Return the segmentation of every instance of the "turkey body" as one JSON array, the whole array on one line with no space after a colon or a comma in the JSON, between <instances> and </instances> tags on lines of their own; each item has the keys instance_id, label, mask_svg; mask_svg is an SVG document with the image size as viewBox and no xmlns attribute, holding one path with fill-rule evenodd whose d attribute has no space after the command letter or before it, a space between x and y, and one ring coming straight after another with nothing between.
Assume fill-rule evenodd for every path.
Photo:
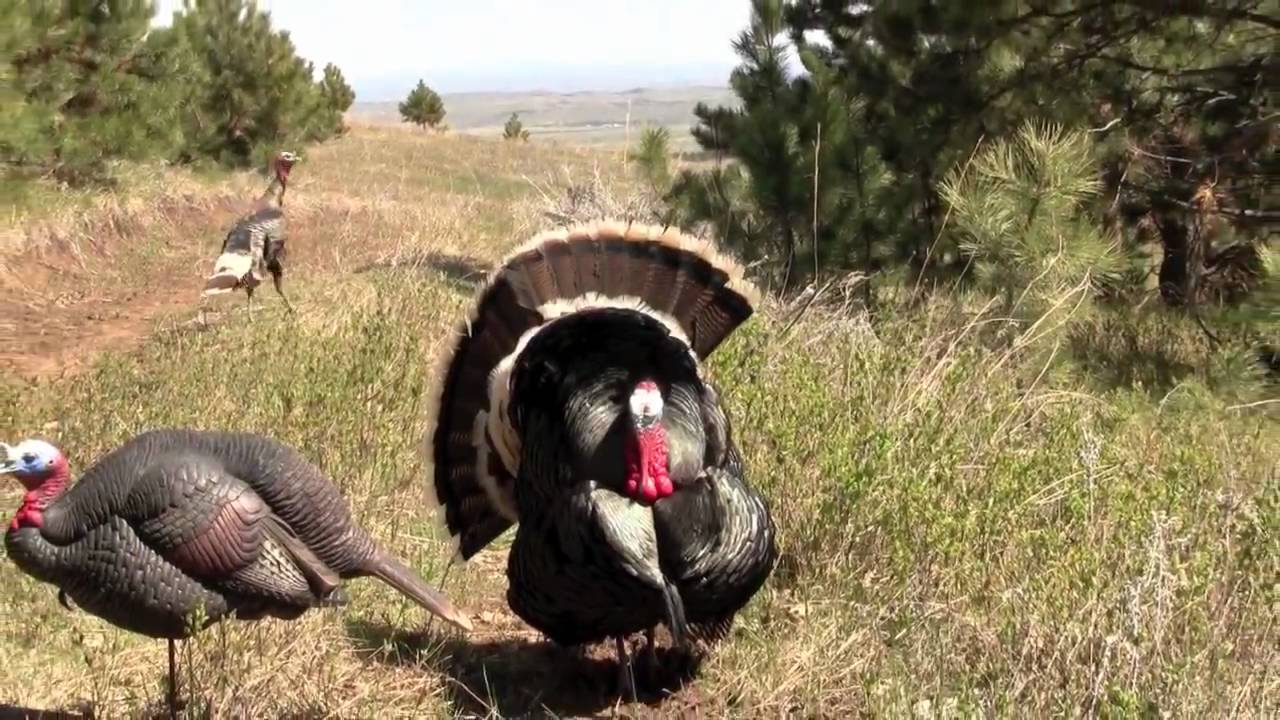
<instances>
[{"instance_id":1,"label":"turkey body","mask_svg":"<svg viewBox=\"0 0 1280 720\"><path fill-rule=\"evenodd\" d=\"M256 288L270 272L273 277L282 273L285 256L286 222L283 209L277 206L268 205L257 209L236 222L225 237L208 284L212 290L222 289L231 290L239 287Z\"/></svg>"},{"instance_id":2,"label":"turkey body","mask_svg":"<svg viewBox=\"0 0 1280 720\"><path fill-rule=\"evenodd\" d=\"M335 484L296 451L271 439L251 434L168 429L143 432L100 459L75 485L48 504L37 527L15 521L4 537L7 554L26 574L59 587L78 606L122 628L156 638L180 639L231 614L246 621L264 617L295 618L311 607L346 603L341 579L376 575L434 612L459 623L447 601L398 560L380 549L356 523Z\"/></svg>"},{"instance_id":3,"label":"turkey body","mask_svg":"<svg viewBox=\"0 0 1280 720\"><path fill-rule=\"evenodd\" d=\"M283 206L283 200L290 172L298 157L291 153L282 152L272 160L274 175L271 183L254 205L250 212L236 221L223 240L212 274L207 278L202 294L206 296L230 292L243 288L247 294L251 313L253 293L269 273L275 288L289 311L294 311L283 289L284 263L286 255L286 222Z\"/></svg>"},{"instance_id":4,"label":"turkey body","mask_svg":"<svg viewBox=\"0 0 1280 720\"><path fill-rule=\"evenodd\" d=\"M470 320L445 360L439 408L427 440L434 464L433 490L462 559L468 559L514 523L517 531L508 559L508 603L518 616L559 644L574 645L621 637L666 623L675 637L718 638L766 580L776 559L775 529L765 501L748 483L719 395L699 364L751 313L754 294L736 266L705 244L673 232L603 223L539 237L504 261L480 294ZM652 502L635 494L638 463L650 462L674 489ZM647 399L647 386L659 396L657 420L638 419L631 404ZM659 456L643 456L637 437L656 428L664 439Z\"/></svg>"}]
</instances>

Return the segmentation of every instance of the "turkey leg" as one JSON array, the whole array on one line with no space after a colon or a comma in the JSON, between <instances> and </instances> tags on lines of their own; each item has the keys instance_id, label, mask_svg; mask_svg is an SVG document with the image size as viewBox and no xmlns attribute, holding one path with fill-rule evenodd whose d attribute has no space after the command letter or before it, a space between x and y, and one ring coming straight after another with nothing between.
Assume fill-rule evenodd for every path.
<instances>
[{"instance_id":1,"label":"turkey leg","mask_svg":"<svg viewBox=\"0 0 1280 720\"><path fill-rule=\"evenodd\" d=\"M246 287L247 298L248 302L248 318L251 323L253 319L253 299L254 287Z\"/></svg>"},{"instance_id":2,"label":"turkey leg","mask_svg":"<svg viewBox=\"0 0 1280 720\"><path fill-rule=\"evenodd\" d=\"M167 698L170 718L177 718L177 713L178 705L176 671L176 656L175 641L172 639L168 639L168 689Z\"/></svg>"},{"instance_id":3,"label":"turkey leg","mask_svg":"<svg viewBox=\"0 0 1280 720\"><path fill-rule=\"evenodd\" d=\"M291 314L295 314L294 308L293 308L282 287L283 277L283 272L272 274L274 288L281 297L286 307L287 311Z\"/></svg>"},{"instance_id":4,"label":"turkey leg","mask_svg":"<svg viewBox=\"0 0 1280 720\"><path fill-rule=\"evenodd\" d=\"M625 641L622 637L615 637L619 671L618 683L619 693L623 698L633 702L638 701L631 660Z\"/></svg>"}]
</instances>

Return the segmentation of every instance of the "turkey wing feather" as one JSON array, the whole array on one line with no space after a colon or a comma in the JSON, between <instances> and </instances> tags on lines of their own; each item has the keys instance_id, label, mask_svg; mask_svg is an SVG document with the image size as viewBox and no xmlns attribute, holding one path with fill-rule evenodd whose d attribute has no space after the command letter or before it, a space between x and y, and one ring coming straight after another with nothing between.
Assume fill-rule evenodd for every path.
<instances>
[{"instance_id":1,"label":"turkey wing feather","mask_svg":"<svg viewBox=\"0 0 1280 720\"><path fill-rule=\"evenodd\" d=\"M200 454L180 453L159 457L136 482L121 514L135 529L141 539L172 564L193 577L210 582L228 581L235 575L241 592L259 589L270 596L280 596L280 584L295 590L303 578L302 588L309 586L322 596L338 586L338 575L326 566L248 484L226 470L220 461ZM275 553L263 567L275 569L265 573L263 568L249 569L269 551Z\"/></svg>"}]
</instances>

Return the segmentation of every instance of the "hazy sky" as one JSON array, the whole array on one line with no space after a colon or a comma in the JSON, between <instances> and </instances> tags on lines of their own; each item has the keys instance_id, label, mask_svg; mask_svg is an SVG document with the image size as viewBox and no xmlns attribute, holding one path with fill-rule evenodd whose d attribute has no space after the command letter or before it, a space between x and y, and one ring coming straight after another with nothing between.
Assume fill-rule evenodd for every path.
<instances>
[{"instance_id":1,"label":"hazy sky","mask_svg":"<svg viewBox=\"0 0 1280 720\"><path fill-rule=\"evenodd\" d=\"M275 27L288 30L300 54L320 67L332 61L341 68L363 101L399 99L419 77L441 92L500 90L619 90L639 86L725 83L736 60L729 43L748 23L749 0L363 0L259 0L259 7L270 11ZM159 0L158 20L165 25L182 0Z\"/></svg>"}]
</instances>

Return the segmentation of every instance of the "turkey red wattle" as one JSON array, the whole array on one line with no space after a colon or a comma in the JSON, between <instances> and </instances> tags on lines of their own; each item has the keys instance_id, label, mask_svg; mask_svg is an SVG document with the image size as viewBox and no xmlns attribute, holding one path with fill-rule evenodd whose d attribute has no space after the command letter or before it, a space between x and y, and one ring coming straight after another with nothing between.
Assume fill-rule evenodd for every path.
<instances>
[{"instance_id":1,"label":"turkey red wattle","mask_svg":"<svg viewBox=\"0 0 1280 720\"><path fill-rule=\"evenodd\" d=\"M669 477L668 460L668 453L665 430L659 422L645 427L637 428L630 437L626 447L626 464L627 470L624 488L627 495L640 502L650 504L673 493L674 487Z\"/></svg>"},{"instance_id":2,"label":"turkey red wattle","mask_svg":"<svg viewBox=\"0 0 1280 720\"><path fill-rule=\"evenodd\" d=\"M43 526L43 512L65 489L69 480L69 466L65 458L58 457L43 476L37 477L18 476L27 490L23 497L22 503L11 521L10 527L14 530L24 527L39 528Z\"/></svg>"},{"instance_id":3,"label":"turkey red wattle","mask_svg":"<svg viewBox=\"0 0 1280 720\"><path fill-rule=\"evenodd\" d=\"M295 156L289 153L280 153L275 159L274 164L276 177L282 184L287 183L288 178L295 161Z\"/></svg>"}]
</instances>

